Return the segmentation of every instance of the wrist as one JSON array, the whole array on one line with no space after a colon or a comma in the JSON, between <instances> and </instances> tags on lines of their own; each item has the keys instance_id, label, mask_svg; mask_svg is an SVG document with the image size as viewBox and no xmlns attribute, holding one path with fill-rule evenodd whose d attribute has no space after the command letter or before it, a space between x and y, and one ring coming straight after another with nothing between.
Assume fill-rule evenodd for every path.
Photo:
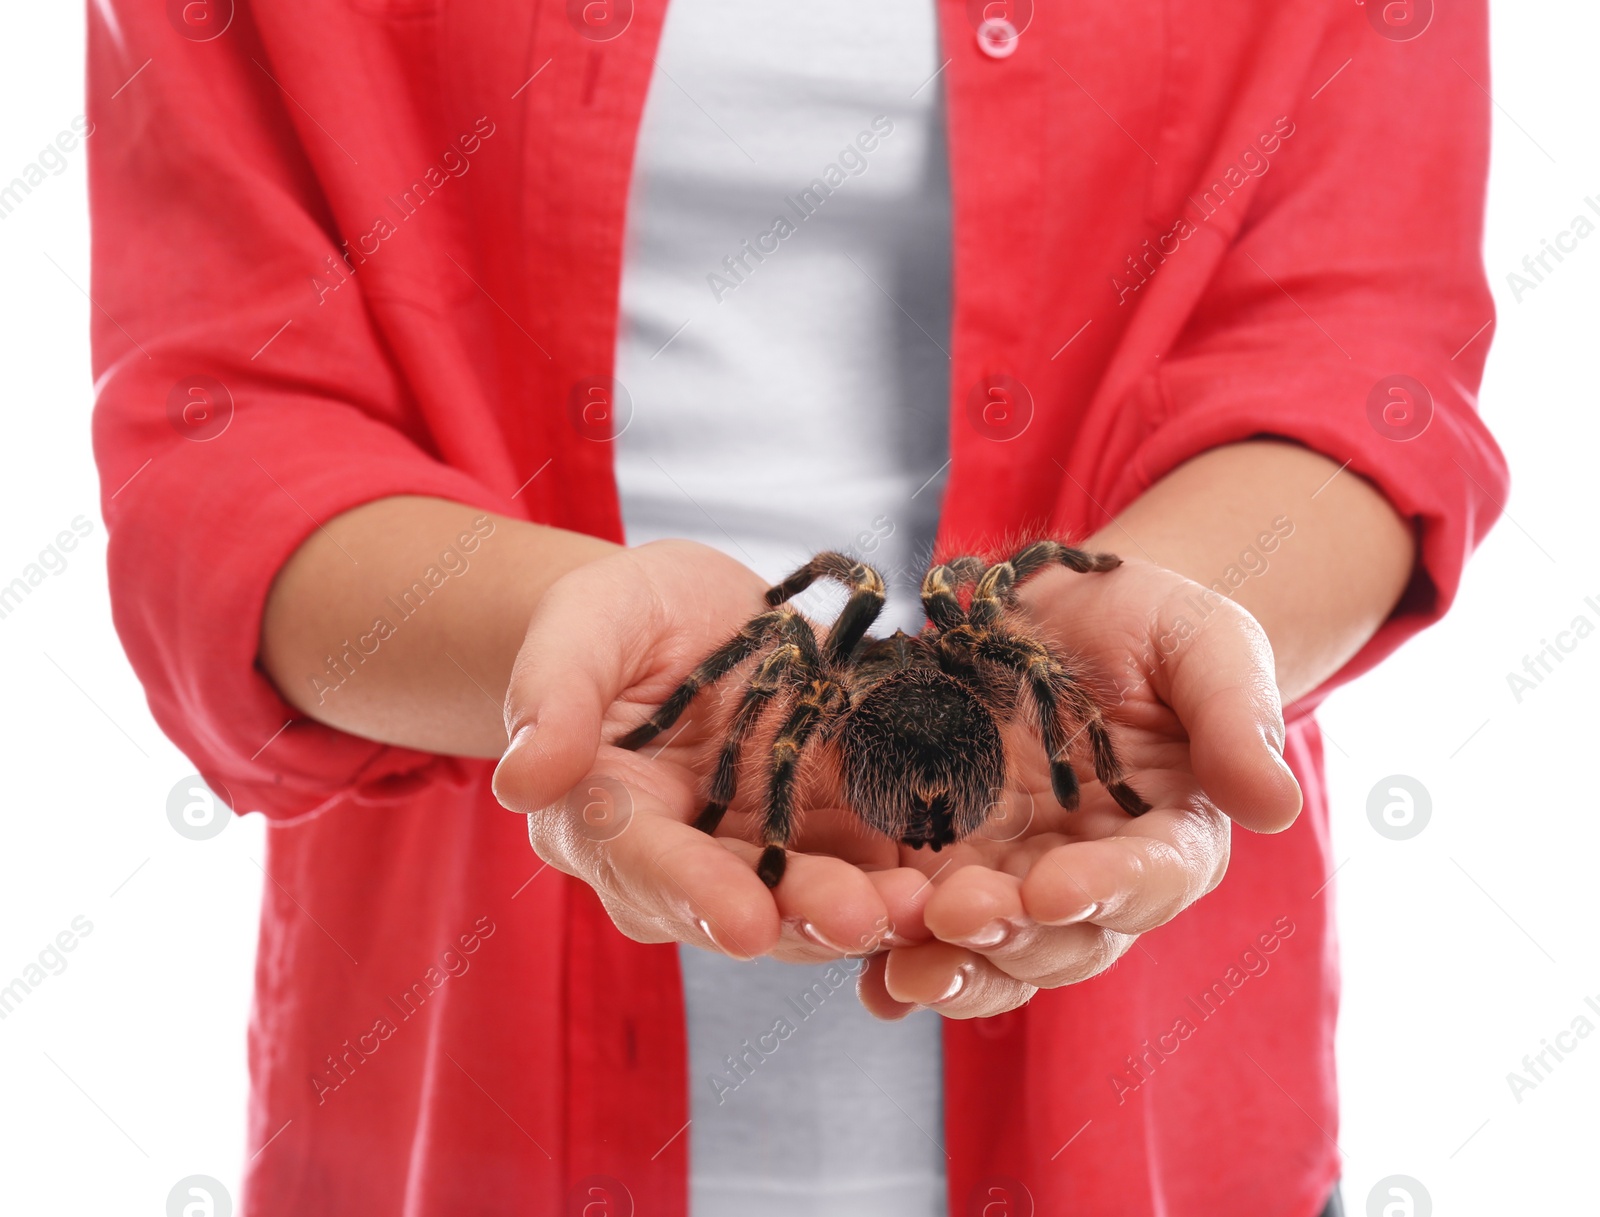
<instances>
[{"instance_id":1,"label":"wrist","mask_svg":"<svg viewBox=\"0 0 1600 1217\"><path fill-rule=\"evenodd\" d=\"M1084 544L1158 564L1201 585L1208 602L1225 598L1241 606L1261 625L1272 645L1281 695L1286 704L1316 689L1349 662L1394 610L1415 566L1416 550L1411 528L1373 485L1327 457L1298 445L1274 440L1257 440L1210 449L1170 472Z\"/></svg>"}]
</instances>

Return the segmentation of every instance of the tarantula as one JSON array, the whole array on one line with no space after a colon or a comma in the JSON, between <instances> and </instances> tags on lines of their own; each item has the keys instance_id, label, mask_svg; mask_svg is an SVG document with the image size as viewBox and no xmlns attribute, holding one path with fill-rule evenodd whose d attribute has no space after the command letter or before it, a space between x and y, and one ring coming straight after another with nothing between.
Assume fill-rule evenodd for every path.
<instances>
[{"instance_id":1,"label":"tarantula","mask_svg":"<svg viewBox=\"0 0 1600 1217\"><path fill-rule=\"evenodd\" d=\"M781 881L794 828L797 772L806 746L817 738L836 742L847 803L867 825L909 846L941 849L981 827L1006 780L1000 727L1014 720L1024 693L1031 698L1049 762L1053 795L1065 810L1078 807L1080 784L1068 758L1068 722L1080 723L1097 777L1124 812L1137 817L1151 808L1127 783L1095 697L1070 666L1015 615L1018 584L1055 563L1078 572L1106 572L1122 560L1044 539L993 565L970 555L931 567L920 585L928 623L916 637L901 631L881 640L866 634L885 604L885 582L873 567L833 551L819 554L765 594L770 607L715 650L676 688L650 719L615 741L618 747L636 750L676 723L700 691L764 650L726 730L697 828L713 834L734 796L739 760L764 711L781 699L789 711L773 742L758 874L770 889ZM788 601L821 578L838 579L851 593L823 642ZM968 583L974 585L966 608L957 594Z\"/></svg>"}]
</instances>

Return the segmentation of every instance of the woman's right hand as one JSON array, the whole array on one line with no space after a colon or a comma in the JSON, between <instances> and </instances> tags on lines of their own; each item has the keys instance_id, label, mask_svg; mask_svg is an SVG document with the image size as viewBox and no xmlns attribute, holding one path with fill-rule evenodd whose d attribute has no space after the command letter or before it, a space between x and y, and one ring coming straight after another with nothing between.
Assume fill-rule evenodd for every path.
<instances>
[{"instance_id":1,"label":"woman's right hand","mask_svg":"<svg viewBox=\"0 0 1600 1217\"><path fill-rule=\"evenodd\" d=\"M928 893L921 874L898 865L892 842L873 843L845 811L813 808L802 814L800 847L818 853L792 853L783 883L770 892L754 872L759 847L734 835L764 794L765 781L747 781L716 838L691 826L705 800L705 774L719 688L737 688L742 669L699 697L678 724L635 753L610 743L647 719L695 665L765 607L765 582L747 567L709 547L676 539L629 549L577 568L549 587L534 612L508 688L505 718L511 741L495 773L494 790L504 807L527 815L532 846L542 860L592 886L620 931L638 942L687 942L745 959L768 954L791 962L818 962L926 938L919 910Z\"/></svg>"}]
</instances>

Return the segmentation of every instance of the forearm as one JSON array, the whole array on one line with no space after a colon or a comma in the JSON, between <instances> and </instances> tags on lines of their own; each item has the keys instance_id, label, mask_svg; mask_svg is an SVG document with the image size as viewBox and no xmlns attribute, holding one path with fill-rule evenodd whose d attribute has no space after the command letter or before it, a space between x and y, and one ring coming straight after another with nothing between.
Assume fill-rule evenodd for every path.
<instances>
[{"instance_id":1,"label":"forearm","mask_svg":"<svg viewBox=\"0 0 1600 1217\"><path fill-rule=\"evenodd\" d=\"M1280 692L1286 705L1317 687L1352 657L1392 612L1410 578L1416 554L1412 531L1371 484L1325 457L1295 445L1276 441L1255 441L1211 450L1179 467L1139 498L1089 542L1088 546L1152 561L1229 595L1259 620L1274 648Z\"/></svg>"},{"instance_id":2,"label":"forearm","mask_svg":"<svg viewBox=\"0 0 1600 1217\"><path fill-rule=\"evenodd\" d=\"M567 572L618 548L596 538L490 514L446 500L400 496L369 503L332 519L310 536L278 573L266 606L258 658L289 703L320 722L382 742L455 755L498 757L504 748L503 700L513 665L534 607L548 586Z\"/></svg>"}]
</instances>

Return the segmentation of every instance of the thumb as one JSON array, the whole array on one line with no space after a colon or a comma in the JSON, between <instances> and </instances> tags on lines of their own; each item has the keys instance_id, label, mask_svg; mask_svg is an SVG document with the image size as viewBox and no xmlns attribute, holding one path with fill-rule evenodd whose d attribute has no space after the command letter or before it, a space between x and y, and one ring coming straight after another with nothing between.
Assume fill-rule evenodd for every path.
<instances>
[{"instance_id":1,"label":"thumb","mask_svg":"<svg viewBox=\"0 0 1600 1217\"><path fill-rule=\"evenodd\" d=\"M565 576L546 592L535 611L508 686L504 715L510 742L495 771L492 786L497 799L510 810L528 814L554 805L592 769L599 747L604 714L634 676L623 656L649 652L639 641L650 615L649 598L636 579L623 579L596 568L610 563L599 563Z\"/></svg>"},{"instance_id":2,"label":"thumb","mask_svg":"<svg viewBox=\"0 0 1600 1217\"><path fill-rule=\"evenodd\" d=\"M1302 807L1300 787L1282 756L1284 728L1271 648L1263 630L1247 612L1227 600L1189 639L1172 662L1164 695L1189 733L1194 774L1213 802L1241 826L1257 832L1278 832L1292 824Z\"/></svg>"}]
</instances>

